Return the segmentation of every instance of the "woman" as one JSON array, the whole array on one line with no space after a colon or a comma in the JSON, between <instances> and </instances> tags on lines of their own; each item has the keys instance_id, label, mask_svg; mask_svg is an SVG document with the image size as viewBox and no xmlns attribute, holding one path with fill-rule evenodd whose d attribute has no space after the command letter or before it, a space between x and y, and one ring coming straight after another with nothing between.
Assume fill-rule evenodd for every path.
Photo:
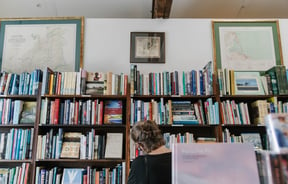
<instances>
[{"instance_id":1,"label":"woman","mask_svg":"<svg viewBox=\"0 0 288 184\"><path fill-rule=\"evenodd\" d=\"M127 184L171 184L171 151L165 147L165 142L161 131L155 122L150 120L146 121L142 121L135 124L132 128L131 133L131 137L133 141L134 141L136 145L144 154L139 156L133 160L131 166Z\"/></svg>"}]
</instances>

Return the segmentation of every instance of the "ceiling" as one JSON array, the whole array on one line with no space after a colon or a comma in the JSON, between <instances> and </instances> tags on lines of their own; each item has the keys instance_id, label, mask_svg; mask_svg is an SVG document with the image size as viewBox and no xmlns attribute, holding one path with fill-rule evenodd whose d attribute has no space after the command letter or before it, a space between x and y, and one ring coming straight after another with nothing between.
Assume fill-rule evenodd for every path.
<instances>
[{"instance_id":1,"label":"ceiling","mask_svg":"<svg viewBox=\"0 0 288 184\"><path fill-rule=\"evenodd\" d=\"M66 16L83 16L87 18L152 18L152 8L153 0L4 0L0 0L0 18L25 17L43 17ZM169 18L288 18L288 0L173 0L170 10ZM155 0L154 1L165 2L170 0Z\"/></svg>"}]
</instances>

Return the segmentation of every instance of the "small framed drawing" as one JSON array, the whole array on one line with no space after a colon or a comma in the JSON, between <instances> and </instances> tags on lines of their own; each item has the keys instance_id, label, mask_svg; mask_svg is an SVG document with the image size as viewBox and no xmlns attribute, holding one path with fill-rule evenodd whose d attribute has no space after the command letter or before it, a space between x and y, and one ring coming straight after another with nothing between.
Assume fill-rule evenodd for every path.
<instances>
[{"instance_id":1,"label":"small framed drawing","mask_svg":"<svg viewBox=\"0 0 288 184\"><path fill-rule=\"evenodd\" d=\"M130 63L165 63L165 33L163 32L131 32L130 37Z\"/></svg>"},{"instance_id":2,"label":"small framed drawing","mask_svg":"<svg viewBox=\"0 0 288 184\"><path fill-rule=\"evenodd\" d=\"M256 71L234 71L234 79L235 95L263 95L265 94L260 77L260 73Z\"/></svg>"},{"instance_id":3,"label":"small framed drawing","mask_svg":"<svg viewBox=\"0 0 288 184\"><path fill-rule=\"evenodd\" d=\"M83 45L84 23L84 17L56 17L54 18L22 18L0 19L0 67L1 71L5 71L13 73L31 72L35 69L43 69L48 66L55 71L79 71L79 68L82 67L83 59Z\"/></svg>"},{"instance_id":4,"label":"small framed drawing","mask_svg":"<svg viewBox=\"0 0 288 184\"><path fill-rule=\"evenodd\" d=\"M235 21L231 20L227 21L212 21L213 36L214 46L214 64L215 68L227 68L237 70L266 70L271 67L277 65L281 65L283 62L279 29L278 20L271 20L267 21L263 20L255 21L244 21L239 20Z\"/></svg>"}]
</instances>

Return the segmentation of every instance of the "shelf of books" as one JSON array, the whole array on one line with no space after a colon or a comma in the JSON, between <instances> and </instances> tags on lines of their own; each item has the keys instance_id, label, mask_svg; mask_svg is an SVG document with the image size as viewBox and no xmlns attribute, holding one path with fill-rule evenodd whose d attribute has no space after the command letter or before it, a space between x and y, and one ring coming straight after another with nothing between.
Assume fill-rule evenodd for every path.
<instances>
[{"instance_id":1,"label":"shelf of books","mask_svg":"<svg viewBox=\"0 0 288 184\"><path fill-rule=\"evenodd\" d=\"M219 99L221 106L220 110L222 126L222 141L231 143L234 142L240 142L252 144L255 150L258 166L258 171L260 178L260 183L270 184L275 183L287 183L287 152L284 151L287 146L283 145L285 138L283 138L281 143L276 136L281 133L275 133L274 127L280 119L287 123L286 117L287 115L287 96L288 92L287 81L287 68L283 65L278 65L270 68L265 71L240 71L225 69L217 69L217 80L219 91ZM285 135L284 130L283 128L282 131L283 135ZM282 147L277 144L282 144Z\"/></svg>"},{"instance_id":2,"label":"shelf of books","mask_svg":"<svg viewBox=\"0 0 288 184\"><path fill-rule=\"evenodd\" d=\"M60 182L65 183L96 183L102 181L109 183L125 183L127 176L126 166L127 162L127 140L129 128L129 120L126 114L130 107L129 99L127 93L127 84L128 80L127 75L121 74L115 74L111 72L89 72L80 68L80 72L63 72L53 71L48 67L43 73L43 82L41 96L41 106L40 117L37 135L37 147L35 177L35 183L44 180L48 182L56 183Z\"/></svg>"},{"instance_id":3,"label":"shelf of books","mask_svg":"<svg viewBox=\"0 0 288 184\"><path fill-rule=\"evenodd\" d=\"M98 180L104 180L109 183L126 183L130 167L130 162L139 154L130 141L130 129L137 121L148 120L154 120L158 123L166 141L167 147L171 148L172 143L194 142L192 143L241 142L252 144L257 152L257 163L265 163L260 158L269 159L270 167L274 158L280 158L274 163L287 161L286 156L280 151L271 153L271 136L265 123L265 117L272 113L278 113L287 114L288 110L286 85L276 85L288 75L279 76L272 80L271 70L259 72L243 72L224 70L217 70L217 74L213 73L212 62L208 62L202 69L186 71L175 71L152 72L147 74L141 73L137 65L132 64L130 70L130 76L122 73L116 74L109 72L89 72L82 69L78 72L66 72L54 71L47 67L44 71L36 70L30 73L14 74L2 72L0 77L0 154L1 158L0 167L1 171L0 182L36 183L41 181L49 183L74 182L88 182L93 184ZM281 172L283 177L288 175Z\"/></svg>"},{"instance_id":4,"label":"shelf of books","mask_svg":"<svg viewBox=\"0 0 288 184\"><path fill-rule=\"evenodd\" d=\"M95 183L102 180L108 183L125 183L128 175L129 166L125 166L129 160L127 153L129 129L130 98L127 93L128 76L122 73L118 75L111 72L88 72L82 69L78 72L62 72L54 71L47 67L44 71L36 70L30 73L12 74L5 72L1 72L0 87L0 154L1 158L0 167L0 183L73 183L77 182Z\"/></svg>"},{"instance_id":5,"label":"shelf of books","mask_svg":"<svg viewBox=\"0 0 288 184\"><path fill-rule=\"evenodd\" d=\"M147 120L155 120L164 135L168 149L173 142L214 142L219 141L219 134L221 131L219 129L220 120L219 115L219 104L214 93L213 72L212 62L208 62L201 70L180 71L174 70L175 71L152 72L145 74L141 72L137 65L132 64L130 67L130 72L131 114L130 122L131 126L138 121ZM130 155L131 159L135 158L138 154L138 150L131 145Z\"/></svg>"},{"instance_id":6,"label":"shelf of books","mask_svg":"<svg viewBox=\"0 0 288 184\"><path fill-rule=\"evenodd\" d=\"M0 85L0 152L1 160L0 164L1 172L0 183L31 183L31 178L33 178L33 174L34 158L35 143L34 145L35 132L37 125L37 111L39 107L39 99L38 90L41 85L41 80L42 70L35 70L30 73L24 72L20 74L1 72Z\"/></svg>"}]
</instances>

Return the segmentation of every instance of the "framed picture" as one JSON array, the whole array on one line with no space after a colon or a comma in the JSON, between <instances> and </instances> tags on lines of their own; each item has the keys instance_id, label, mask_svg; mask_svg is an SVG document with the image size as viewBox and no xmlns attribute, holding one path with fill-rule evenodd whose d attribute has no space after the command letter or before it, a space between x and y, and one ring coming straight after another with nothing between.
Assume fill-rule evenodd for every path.
<instances>
[{"instance_id":1,"label":"framed picture","mask_svg":"<svg viewBox=\"0 0 288 184\"><path fill-rule=\"evenodd\" d=\"M47 66L56 71L79 71L79 68L82 67L83 59L83 45L84 23L84 17L59 17L57 18L42 18L36 19L30 18L16 19L0 19L0 63L1 71L13 72L14 73L30 72L37 68L38 69L43 69Z\"/></svg>"},{"instance_id":2,"label":"framed picture","mask_svg":"<svg viewBox=\"0 0 288 184\"><path fill-rule=\"evenodd\" d=\"M260 21L232 21L212 21L213 36L214 46L214 64L215 68L227 68L237 70L266 70L271 67L277 65L281 65L283 62L279 29L278 20Z\"/></svg>"},{"instance_id":3,"label":"framed picture","mask_svg":"<svg viewBox=\"0 0 288 184\"><path fill-rule=\"evenodd\" d=\"M264 95L265 93L262 84L260 76L260 73L256 71L234 71L234 81L235 95Z\"/></svg>"},{"instance_id":4,"label":"framed picture","mask_svg":"<svg viewBox=\"0 0 288 184\"><path fill-rule=\"evenodd\" d=\"M165 63L165 33L163 32L131 32L130 39L130 63Z\"/></svg>"}]
</instances>

